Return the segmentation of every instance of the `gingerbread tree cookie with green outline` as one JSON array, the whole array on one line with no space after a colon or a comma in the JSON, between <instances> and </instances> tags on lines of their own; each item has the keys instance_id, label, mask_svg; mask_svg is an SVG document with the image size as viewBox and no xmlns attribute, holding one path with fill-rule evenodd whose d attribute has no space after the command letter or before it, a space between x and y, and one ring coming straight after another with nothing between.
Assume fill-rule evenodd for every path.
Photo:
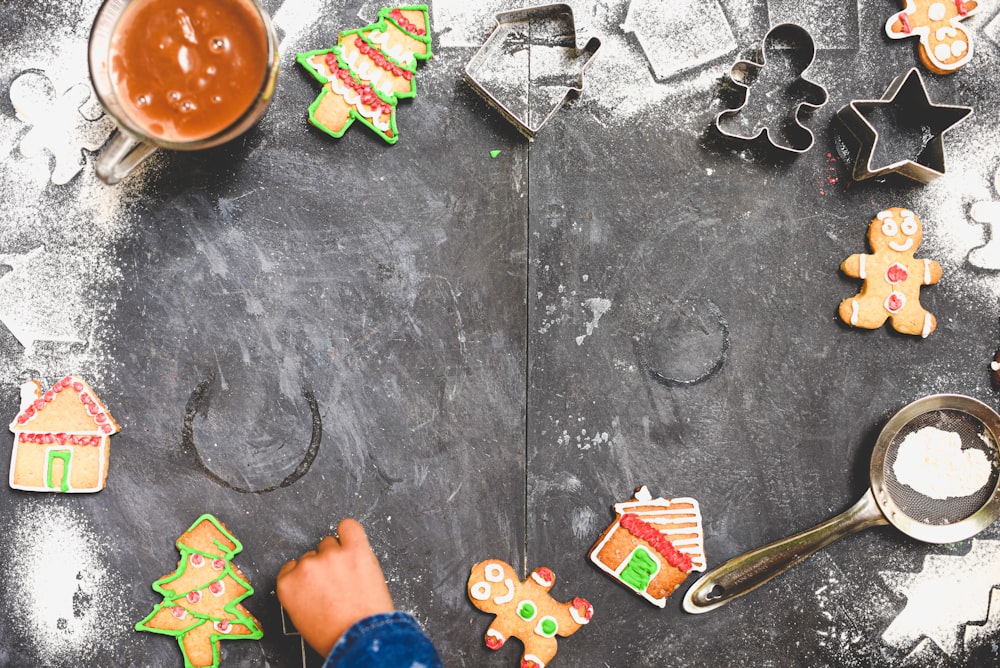
<instances>
[{"instance_id":1,"label":"gingerbread tree cookie with green outline","mask_svg":"<svg viewBox=\"0 0 1000 668\"><path fill-rule=\"evenodd\" d=\"M240 602L255 592L242 572L232 562L233 556L242 550L242 545L216 517L205 513L175 542L181 556L176 570L153 583L152 588L164 598L146 618L136 624L135 629L173 636L177 639L184 657L185 668L218 668L220 661L220 640L259 639L263 634L259 623Z\"/></svg>"},{"instance_id":2,"label":"gingerbread tree cookie with green outline","mask_svg":"<svg viewBox=\"0 0 1000 668\"><path fill-rule=\"evenodd\" d=\"M309 122L334 137L340 138L357 119L392 145L398 141L396 122L397 103L400 99L413 98L416 94L415 74L418 61L428 60L432 55L428 8L426 4L381 9L377 22L359 29L340 32L336 47L297 54L297 61L323 85L322 91L309 108Z\"/></svg>"}]
</instances>

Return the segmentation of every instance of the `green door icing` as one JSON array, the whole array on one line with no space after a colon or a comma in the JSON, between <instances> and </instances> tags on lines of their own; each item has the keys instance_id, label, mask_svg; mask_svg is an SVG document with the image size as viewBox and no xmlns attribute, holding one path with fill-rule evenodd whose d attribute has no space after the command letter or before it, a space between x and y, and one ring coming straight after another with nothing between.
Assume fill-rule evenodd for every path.
<instances>
[{"instance_id":1,"label":"green door icing","mask_svg":"<svg viewBox=\"0 0 1000 668\"><path fill-rule=\"evenodd\" d=\"M56 488L53 482L54 472L54 464L55 460L59 460L63 462L62 471L62 477L59 487L60 491L65 492L69 491L70 463L72 456L72 452L68 450L59 450L53 449L48 451L47 455L46 478L46 486L51 489Z\"/></svg>"},{"instance_id":2,"label":"green door icing","mask_svg":"<svg viewBox=\"0 0 1000 668\"><path fill-rule=\"evenodd\" d=\"M658 569L658 565L645 548L639 547L633 553L626 567L622 571L620 575L621 579L630 586L639 591L644 591L648 586L652 576Z\"/></svg>"}]
</instances>

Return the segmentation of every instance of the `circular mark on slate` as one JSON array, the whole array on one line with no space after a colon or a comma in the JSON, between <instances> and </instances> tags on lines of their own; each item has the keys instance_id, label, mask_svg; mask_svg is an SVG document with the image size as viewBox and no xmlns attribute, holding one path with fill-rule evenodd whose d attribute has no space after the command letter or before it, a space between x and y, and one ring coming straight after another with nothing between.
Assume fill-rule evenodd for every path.
<instances>
[{"instance_id":1,"label":"circular mark on slate","mask_svg":"<svg viewBox=\"0 0 1000 668\"><path fill-rule=\"evenodd\" d=\"M636 337L640 362L655 380L668 387L680 387L698 384L715 375L724 365L730 345L730 333L728 323L717 305L709 299L684 299L664 301L656 312L649 313L645 324Z\"/></svg>"},{"instance_id":2,"label":"circular mark on slate","mask_svg":"<svg viewBox=\"0 0 1000 668\"><path fill-rule=\"evenodd\" d=\"M302 395L306 400L311 416L311 439L303 457L293 471L276 484L256 489L231 483L210 468L196 446L194 434L194 423L196 416L200 414L204 416L208 415L211 395L210 391L215 380L214 373L197 386L187 402L182 433L182 451L193 458L210 480L228 489L242 493L262 494L292 485L309 471L318 454L322 435L322 422L317 402L312 392L303 388Z\"/></svg>"}]
</instances>

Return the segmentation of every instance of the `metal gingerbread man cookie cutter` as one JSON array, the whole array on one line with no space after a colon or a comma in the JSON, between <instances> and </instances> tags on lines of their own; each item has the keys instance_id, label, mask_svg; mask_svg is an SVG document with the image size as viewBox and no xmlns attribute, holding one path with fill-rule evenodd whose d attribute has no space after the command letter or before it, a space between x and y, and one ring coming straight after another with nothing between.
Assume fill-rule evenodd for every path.
<instances>
[{"instance_id":1,"label":"metal gingerbread man cookie cutter","mask_svg":"<svg viewBox=\"0 0 1000 668\"><path fill-rule=\"evenodd\" d=\"M801 26L791 23L782 23L771 28L762 40L758 53L759 60L738 60L732 67L729 75L732 82L742 93L743 98L738 107L719 112L714 121L716 129L723 135L732 139L751 141L763 136L774 148L794 154L807 152L814 144L814 134L800 121L803 115L814 111L827 103L828 95L824 87L807 79L805 75L815 58L816 48L811 35ZM759 106L770 116L780 115L784 118L776 121L772 118L746 121ZM759 95L754 95L754 87L766 87L765 83L774 88ZM774 109L776 100L785 102L790 111ZM773 81L773 71L780 69L780 85Z\"/></svg>"}]
</instances>

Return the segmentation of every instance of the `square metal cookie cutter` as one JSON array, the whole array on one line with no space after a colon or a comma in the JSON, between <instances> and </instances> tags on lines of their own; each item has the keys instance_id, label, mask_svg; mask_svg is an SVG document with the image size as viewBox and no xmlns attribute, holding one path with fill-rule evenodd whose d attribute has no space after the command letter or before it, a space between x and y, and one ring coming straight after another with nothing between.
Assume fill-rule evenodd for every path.
<instances>
[{"instance_id":1,"label":"square metal cookie cutter","mask_svg":"<svg viewBox=\"0 0 1000 668\"><path fill-rule=\"evenodd\" d=\"M771 28L762 40L758 53L759 60L739 60L731 68L729 77L742 94L742 101L737 107L720 112L715 119L715 127L725 137L749 142L763 135L773 148L795 154L804 153L814 145L814 135L801 121L803 113L811 113L825 104L828 98L826 88L807 79L805 75L815 58L816 50L812 37L803 27L792 23L782 23ZM791 56L782 58L782 74L791 76L788 81L774 80L773 68L768 69L768 53L773 61L777 61L776 55L787 51ZM775 100L787 102L782 109L775 109ZM755 119L764 114L779 118ZM743 129L748 126L753 128L748 132ZM761 87L766 88L763 93L758 92Z\"/></svg>"},{"instance_id":2,"label":"square metal cookie cutter","mask_svg":"<svg viewBox=\"0 0 1000 668\"><path fill-rule=\"evenodd\" d=\"M568 100L578 98L583 90L583 73L602 44L597 37L591 37L582 49L578 48L572 7L559 3L496 13L497 26L482 47L465 67L465 77L472 88L494 107L528 139L533 139L539 131Z\"/></svg>"},{"instance_id":3,"label":"square metal cookie cutter","mask_svg":"<svg viewBox=\"0 0 1000 668\"><path fill-rule=\"evenodd\" d=\"M913 68L892 82L880 100L854 100L837 111L837 118L860 145L853 168L853 177L856 181L885 175L894 172L925 184L945 173L945 157L944 134L972 113L972 107L932 103L918 68ZM894 132L893 140L897 146L903 143L912 145L905 158L889 160L884 164L875 164L877 150L890 151L882 144L889 144L889 132Z\"/></svg>"}]
</instances>

